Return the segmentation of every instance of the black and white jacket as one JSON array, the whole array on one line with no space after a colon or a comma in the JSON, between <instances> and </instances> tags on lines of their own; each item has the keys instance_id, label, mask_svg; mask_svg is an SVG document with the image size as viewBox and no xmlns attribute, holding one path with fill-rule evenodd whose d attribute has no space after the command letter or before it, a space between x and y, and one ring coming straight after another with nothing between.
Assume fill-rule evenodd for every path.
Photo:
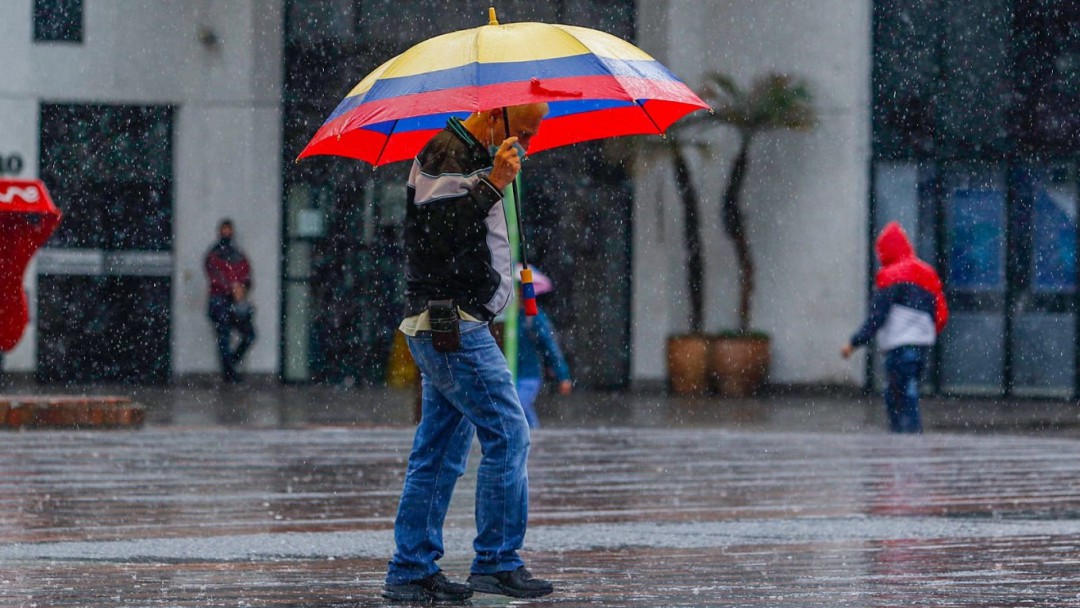
<instances>
[{"instance_id":1,"label":"black and white jacket","mask_svg":"<svg viewBox=\"0 0 1080 608\"><path fill-rule=\"evenodd\" d=\"M466 313L483 320L491 320L504 309L511 300L512 286L512 262L502 195L486 178L492 167L492 155L453 117L445 129L434 136L415 158L408 180L405 232L406 264L406 316L418 315L426 309L430 299L452 299Z\"/></svg>"}]
</instances>

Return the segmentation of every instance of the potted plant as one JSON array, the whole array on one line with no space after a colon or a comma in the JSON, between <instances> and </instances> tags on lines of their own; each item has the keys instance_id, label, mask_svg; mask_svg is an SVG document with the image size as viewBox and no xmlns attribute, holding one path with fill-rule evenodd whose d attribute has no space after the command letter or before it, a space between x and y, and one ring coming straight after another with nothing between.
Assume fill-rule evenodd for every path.
<instances>
[{"instance_id":1,"label":"potted plant","mask_svg":"<svg viewBox=\"0 0 1080 608\"><path fill-rule=\"evenodd\" d=\"M765 385L770 358L769 335L752 329L751 316L755 282L755 270L741 199L748 172L750 146L755 137L764 132L781 129L808 131L817 123L812 96L806 83L783 74L769 73L755 79L748 89L741 88L731 77L719 74L708 76L706 84L706 95L715 109L714 113L701 119L736 128L738 147L730 168L721 204L721 216L725 232L734 245L739 274L739 295L738 326L735 330L724 332L711 343L711 377L714 389L727 396L741 396L755 392Z\"/></svg>"},{"instance_id":2,"label":"potted plant","mask_svg":"<svg viewBox=\"0 0 1080 608\"><path fill-rule=\"evenodd\" d=\"M741 200L748 169L750 146L757 135L770 130L787 129L803 131L811 129L816 121L811 95L806 83L781 74L769 73L754 80L749 89L743 89L729 76L714 74L707 77L705 97L716 108L713 114L690 117L672 135L670 141L679 198L683 205L690 317L690 332L669 337L667 345L669 388L677 394L704 392L708 381L719 394L734 396L751 394L765 385L770 357L769 335L752 329L751 318L755 271ZM721 213L724 229L734 246L739 272L738 327L710 337L703 333L704 258L699 223L699 199L684 151L683 133L699 132L702 125L711 123L734 127L738 136L738 148L731 165L721 204Z\"/></svg>"},{"instance_id":3,"label":"potted plant","mask_svg":"<svg viewBox=\"0 0 1080 608\"><path fill-rule=\"evenodd\" d=\"M700 394L705 392L709 386L710 337L703 333L704 315L704 260L699 218L699 197L693 182L681 140L673 134L669 141L674 162L676 186L684 209L684 237L687 259L687 285L690 305L689 332L668 337L666 349L669 391L675 394Z\"/></svg>"}]
</instances>

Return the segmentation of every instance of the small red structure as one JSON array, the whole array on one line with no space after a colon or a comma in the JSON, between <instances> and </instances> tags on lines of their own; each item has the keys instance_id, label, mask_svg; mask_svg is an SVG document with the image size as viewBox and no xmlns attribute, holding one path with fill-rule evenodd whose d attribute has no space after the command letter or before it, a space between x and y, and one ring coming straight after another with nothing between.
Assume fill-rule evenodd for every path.
<instances>
[{"instance_id":1,"label":"small red structure","mask_svg":"<svg viewBox=\"0 0 1080 608\"><path fill-rule=\"evenodd\" d=\"M33 255L47 240L61 219L61 213L54 205L43 183L39 180L11 179L0 179L0 352L12 350L21 337L29 320L29 313L26 295L23 289L23 278L27 267Z\"/></svg>"},{"instance_id":2,"label":"small red structure","mask_svg":"<svg viewBox=\"0 0 1080 608\"><path fill-rule=\"evenodd\" d=\"M67 428L78 429L130 429L141 428L145 422L145 407L127 397L117 396L55 395L0 395L0 430L45 429Z\"/></svg>"}]
</instances>

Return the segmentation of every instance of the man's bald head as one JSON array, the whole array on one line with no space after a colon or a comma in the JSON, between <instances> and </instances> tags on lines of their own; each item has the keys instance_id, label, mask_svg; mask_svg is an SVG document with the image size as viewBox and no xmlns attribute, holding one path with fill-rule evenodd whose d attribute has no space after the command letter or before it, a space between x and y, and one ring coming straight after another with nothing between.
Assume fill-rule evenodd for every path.
<instances>
[{"instance_id":1,"label":"man's bald head","mask_svg":"<svg viewBox=\"0 0 1080 608\"><path fill-rule=\"evenodd\" d=\"M543 118L547 115L549 108L547 103L535 103L511 106L506 109L510 124L509 137L518 137L518 142L523 148L527 149L532 138L538 131ZM478 140L486 145L498 146L508 137L506 128L503 121L503 108L496 108L475 113L466 119L463 124Z\"/></svg>"},{"instance_id":2,"label":"man's bald head","mask_svg":"<svg viewBox=\"0 0 1080 608\"><path fill-rule=\"evenodd\" d=\"M541 120L549 113L549 107L547 103L536 103L532 104L527 104L507 107L507 111L512 125L519 120ZM501 110L499 110L501 116Z\"/></svg>"},{"instance_id":3,"label":"man's bald head","mask_svg":"<svg viewBox=\"0 0 1080 608\"><path fill-rule=\"evenodd\" d=\"M510 122L509 136L518 138L518 143L527 150L532 138L538 132L542 121L549 111L548 103L534 103L507 107L506 112ZM485 122L489 125L493 145L498 145L507 135L507 130L503 122L503 114L502 109L494 109L483 113Z\"/></svg>"}]
</instances>

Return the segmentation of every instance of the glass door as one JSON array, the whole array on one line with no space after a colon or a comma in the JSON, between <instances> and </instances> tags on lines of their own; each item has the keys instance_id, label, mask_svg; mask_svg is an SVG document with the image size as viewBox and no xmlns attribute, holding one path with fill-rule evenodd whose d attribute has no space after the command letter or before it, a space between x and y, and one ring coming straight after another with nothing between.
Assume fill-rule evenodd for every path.
<instances>
[{"instance_id":1,"label":"glass door","mask_svg":"<svg viewBox=\"0 0 1080 608\"><path fill-rule=\"evenodd\" d=\"M976 394L1000 394L1004 391L1006 330L1006 186L1004 172L997 163L972 162L948 164L943 172L944 198L944 257L946 268L942 276L951 313L949 324L941 337L939 389L949 393Z\"/></svg>"},{"instance_id":2,"label":"glass door","mask_svg":"<svg viewBox=\"0 0 1080 608\"><path fill-rule=\"evenodd\" d=\"M65 218L38 257L37 379L43 382L114 382L163 383L171 376L171 296L173 267L172 144L172 107L146 106L57 104L41 106L41 176Z\"/></svg>"},{"instance_id":3,"label":"glass door","mask_svg":"<svg viewBox=\"0 0 1080 608\"><path fill-rule=\"evenodd\" d=\"M1077 326L1076 322L1077 238L1077 187L1075 166L1067 163L1021 166L1015 172L1015 199L1011 225L1014 234L1010 258L1011 321L1009 366L1010 392L1019 396L1068 397L1073 393L1077 378L1076 363Z\"/></svg>"}]
</instances>

